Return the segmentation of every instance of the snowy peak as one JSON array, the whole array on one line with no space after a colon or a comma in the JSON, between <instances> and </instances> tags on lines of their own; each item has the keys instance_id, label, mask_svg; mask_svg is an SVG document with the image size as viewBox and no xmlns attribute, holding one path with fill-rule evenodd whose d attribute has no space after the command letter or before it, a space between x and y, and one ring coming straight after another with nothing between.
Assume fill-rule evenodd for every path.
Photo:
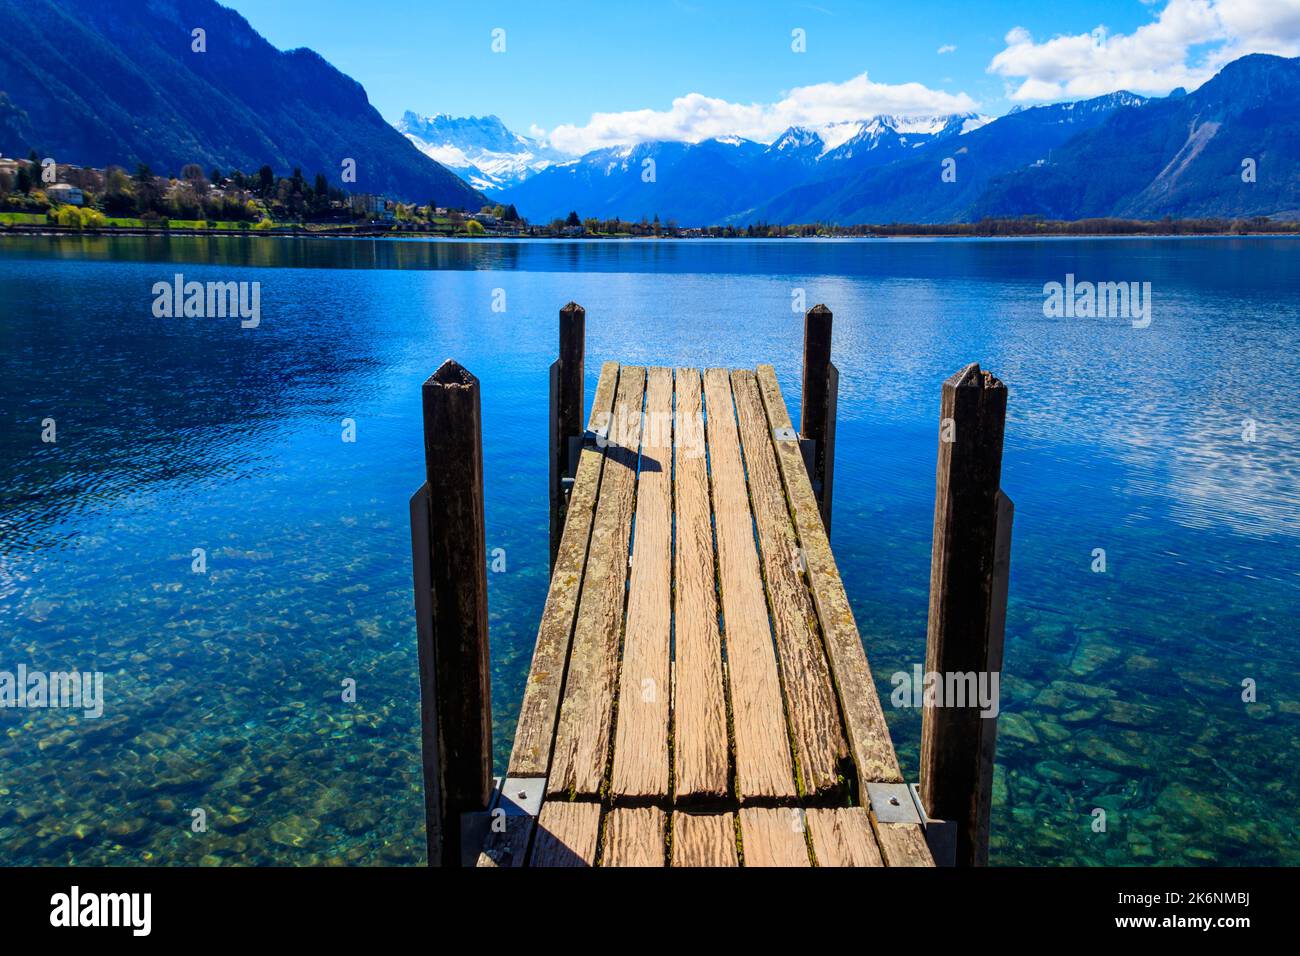
<instances>
[{"instance_id":1,"label":"snowy peak","mask_svg":"<svg viewBox=\"0 0 1300 956\"><path fill-rule=\"evenodd\" d=\"M815 157L820 155L825 149L825 144L821 134L811 128L800 126L792 126L775 139L767 148L768 153L784 155L797 155L811 153Z\"/></svg>"},{"instance_id":2,"label":"snowy peak","mask_svg":"<svg viewBox=\"0 0 1300 956\"><path fill-rule=\"evenodd\" d=\"M408 110L395 125L422 153L458 171L477 188L486 192L497 192L518 184L565 158L542 142L509 130L496 115L477 117L456 117L443 113L424 116Z\"/></svg>"},{"instance_id":3,"label":"snowy peak","mask_svg":"<svg viewBox=\"0 0 1300 956\"><path fill-rule=\"evenodd\" d=\"M863 152L884 148L913 148L935 140L965 134L991 122L991 118L972 113L965 114L922 116L878 115L862 121L833 124L823 129L822 137L826 145L823 156L831 160L848 159Z\"/></svg>"}]
</instances>

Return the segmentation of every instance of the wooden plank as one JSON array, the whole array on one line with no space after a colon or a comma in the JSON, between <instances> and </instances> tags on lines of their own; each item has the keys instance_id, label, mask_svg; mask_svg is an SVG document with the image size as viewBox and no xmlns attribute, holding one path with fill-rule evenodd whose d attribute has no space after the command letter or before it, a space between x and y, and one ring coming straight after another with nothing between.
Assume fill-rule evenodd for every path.
<instances>
[{"instance_id":1,"label":"wooden plank","mask_svg":"<svg viewBox=\"0 0 1300 956\"><path fill-rule=\"evenodd\" d=\"M431 865L459 866L461 858L460 814L486 809L492 792L490 683L480 390L479 381L455 361L447 360L422 386L426 484L429 504L428 567L432 626L427 634L416 632L430 643L418 651L423 662L422 707L427 709L421 729L436 727L439 764L431 771L438 776L440 855ZM427 719L430 706L436 709L436 720Z\"/></svg>"},{"instance_id":2,"label":"wooden plank","mask_svg":"<svg viewBox=\"0 0 1300 956\"><path fill-rule=\"evenodd\" d=\"M810 863L801 815L798 808L750 808L740 809L742 851L745 867L809 867Z\"/></svg>"},{"instance_id":3,"label":"wooden plank","mask_svg":"<svg viewBox=\"0 0 1300 956\"><path fill-rule=\"evenodd\" d=\"M913 823L880 823L873 814L869 814L871 822L885 865L891 867L931 867L935 865L920 825Z\"/></svg>"},{"instance_id":4,"label":"wooden plank","mask_svg":"<svg viewBox=\"0 0 1300 956\"><path fill-rule=\"evenodd\" d=\"M1000 612L994 610L994 569L997 548L999 487L1008 390L999 380L972 363L945 381L942 385L925 672L946 675L961 674L985 681L991 669L990 624ZM927 701L923 713L919 792L928 817L957 822L956 866L979 865L981 854L979 846L984 718L980 701ZM991 768L987 778L991 789Z\"/></svg>"},{"instance_id":5,"label":"wooden plank","mask_svg":"<svg viewBox=\"0 0 1300 956\"><path fill-rule=\"evenodd\" d=\"M544 803L537 821L537 832L529 865L536 867L591 867L595 865L601 813L601 807L598 803L552 801Z\"/></svg>"},{"instance_id":6,"label":"wooden plank","mask_svg":"<svg viewBox=\"0 0 1300 956\"><path fill-rule=\"evenodd\" d=\"M723 631L729 669L738 796L742 802L751 797L795 796L793 767L781 696L780 684L757 555L728 372L720 368L704 372L708 445L718 558L718 575L724 624Z\"/></svg>"},{"instance_id":7,"label":"wooden plank","mask_svg":"<svg viewBox=\"0 0 1300 956\"><path fill-rule=\"evenodd\" d=\"M837 692L850 751L856 767L860 794L868 782L902 782L902 777L864 649L796 441L776 441L775 445L784 485L793 513L833 680ZM759 365L757 376L771 428L790 428L790 420L772 366Z\"/></svg>"},{"instance_id":8,"label":"wooden plank","mask_svg":"<svg viewBox=\"0 0 1300 956\"><path fill-rule=\"evenodd\" d=\"M669 786L669 751L668 746L672 620L672 446L673 378L671 368L651 368L648 373L636 503L632 561L620 677L611 792L621 796L666 798Z\"/></svg>"},{"instance_id":9,"label":"wooden plank","mask_svg":"<svg viewBox=\"0 0 1300 956\"><path fill-rule=\"evenodd\" d=\"M771 616L775 632L784 693L795 747L795 761L803 793L822 793L839 790L839 761L847 754L839 712L810 592L804 581L800 553L774 451L772 435L753 371L739 370L732 373L732 383Z\"/></svg>"},{"instance_id":10,"label":"wooden plank","mask_svg":"<svg viewBox=\"0 0 1300 956\"><path fill-rule=\"evenodd\" d=\"M596 501L606 457L601 449L594 444L583 448L569 504L562 539L538 633L517 725L507 775L520 777L547 776L560 699L585 567ZM588 429L592 432L609 427L619 369L616 362L604 363L592 406Z\"/></svg>"},{"instance_id":11,"label":"wooden plank","mask_svg":"<svg viewBox=\"0 0 1300 956\"><path fill-rule=\"evenodd\" d=\"M675 476L676 547L675 552L675 641L673 720L674 787L678 800L720 798L726 794L728 765L726 715L716 585L716 568L700 373L697 369L676 369Z\"/></svg>"},{"instance_id":12,"label":"wooden plank","mask_svg":"<svg viewBox=\"0 0 1300 956\"><path fill-rule=\"evenodd\" d=\"M729 812L713 814L692 814L678 811L673 814L671 860L671 867L737 867L738 863L733 814Z\"/></svg>"},{"instance_id":13,"label":"wooden plank","mask_svg":"<svg viewBox=\"0 0 1300 956\"><path fill-rule=\"evenodd\" d=\"M839 807L835 808L814 808L806 810L806 822L812 841L814 856L818 867L882 867L884 863L871 823L869 812L863 807Z\"/></svg>"},{"instance_id":14,"label":"wooden plank","mask_svg":"<svg viewBox=\"0 0 1300 956\"><path fill-rule=\"evenodd\" d=\"M655 807L614 809L607 815L603 853L601 865L607 867L661 867L665 865L665 832L666 814L662 809Z\"/></svg>"},{"instance_id":15,"label":"wooden plank","mask_svg":"<svg viewBox=\"0 0 1300 956\"><path fill-rule=\"evenodd\" d=\"M608 439L604 442L606 459L596 510L548 784L547 795L599 796L606 770L624 610L645 380L644 368L622 367Z\"/></svg>"}]
</instances>

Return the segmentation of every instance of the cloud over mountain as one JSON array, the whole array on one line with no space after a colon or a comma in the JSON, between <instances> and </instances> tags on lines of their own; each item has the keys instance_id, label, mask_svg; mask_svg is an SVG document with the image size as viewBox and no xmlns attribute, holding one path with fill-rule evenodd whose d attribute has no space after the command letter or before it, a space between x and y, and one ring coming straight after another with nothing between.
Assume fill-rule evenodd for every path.
<instances>
[{"instance_id":1,"label":"cloud over mountain","mask_svg":"<svg viewBox=\"0 0 1300 956\"><path fill-rule=\"evenodd\" d=\"M820 83L794 88L774 103L740 104L694 92L675 98L667 110L644 109L594 114L584 125L563 124L548 132L549 145L569 155L581 155L600 148L653 141L697 143L709 139L733 136L768 144L790 127L820 126L878 115L947 115L973 112L978 104L968 95L931 89L920 83L891 84L874 82L864 72L845 81Z\"/></svg>"},{"instance_id":2,"label":"cloud over mountain","mask_svg":"<svg viewBox=\"0 0 1300 956\"><path fill-rule=\"evenodd\" d=\"M1168 0L1155 19L1128 34L1112 33L1100 25L1089 33L1057 36L1038 43L1027 29L1017 26L1004 37L1007 47L993 58L988 71L1018 83L1007 95L1018 101L1042 101L1096 96L1122 89L1162 95L1178 87L1195 89L1215 75L1224 65L1248 53L1269 53L1288 57L1300 54L1300 0Z\"/></svg>"}]
</instances>

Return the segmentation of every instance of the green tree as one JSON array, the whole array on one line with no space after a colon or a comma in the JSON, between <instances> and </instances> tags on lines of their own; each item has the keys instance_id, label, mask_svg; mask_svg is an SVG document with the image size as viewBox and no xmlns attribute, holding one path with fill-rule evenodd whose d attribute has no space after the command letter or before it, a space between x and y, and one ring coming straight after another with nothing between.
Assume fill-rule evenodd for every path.
<instances>
[{"instance_id":1,"label":"green tree","mask_svg":"<svg viewBox=\"0 0 1300 956\"><path fill-rule=\"evenodd\" d=\"M274 190L276 184L273 169L268 165L263 165L258 172L258 192L264 198L269 198Z\"/></svg>"},{"instance_id":2,"label":"green tree","mask_svg":"<svg viewBox=\"0 0 1300 956\"><path fill-rule=\"evenodd\" d=\"M565 225L569 227L581 226L581 221L576 211L571 211L568 215L565 221Z\"/></svg>"}]
</instances>

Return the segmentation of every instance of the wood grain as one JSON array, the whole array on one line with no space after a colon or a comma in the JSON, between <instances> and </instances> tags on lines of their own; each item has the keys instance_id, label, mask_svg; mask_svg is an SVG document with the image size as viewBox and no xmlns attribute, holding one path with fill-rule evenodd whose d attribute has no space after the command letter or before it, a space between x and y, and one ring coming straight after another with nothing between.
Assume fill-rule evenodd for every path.
<instances>
[{"instance_id":1,"label":"wood grain","mask_svg":"<svg viewBox=\"0 0 1300 956\"><path fill-rule=\"evenodd\" d=\"M935 863L929 849L921 825L913 823L880 823L873 813L869 815L885 865L892 867L934 867Z\"/></svg>"},{"instance_id":2,"label":"wood grain","mask_svg":"<svg viewBox=\"0 0 1300 956\"><path fill-rule=\"evenodd\" d=\"M991 624L1005 612L994 608L994 566L997 560L998 505L1007 391L999 380L972 363L942 383L926 655L926 673L986 675L991 669L990 658L1001 658L1001 648L990 648ZM991 762L985 770L984 755L993 760L992 740L984 740L987 721L977 701L966 701L964 707L945 700L946 707L930 703L923 709L919 793L929 817L957 822L956 859L958 866L978 865L987 860L987 847L980 847L981 823L991 797Z\"/></svg>"},{"instance_id":3,"label":"wood grain","mask_svg":"<svg viewBox=\"0 0 1300 956\"><path fill-rule=\"evenodd\" d=\"M803 577L800 553L774 451L772 435L753 371L739 370L732 373L732 384L770 610L775 631L784 695L795 744L795 758L803 793L824 793L841 789L838 777L839 762L847 753L838 707L813 602Z\"/></svg>"},{"instance_id":4,"label":"wood grain","mask_svg":"<svg viewBox=\"0 0 1300 956\"><path fill-rule=\"evenodd\" d=\"M742 849L745 867L807 867L811 865L799 810L795 808L751 808L740 809Z\"/></svg>"},{"instance_id":5,"label":"wood grain","mask_svg":"<svg viewBox=\"0 0 1300 956\"><path fill-rule=\"evenodd\" d=\"M614 809L607 815L603 854L601 865L608 867L661 867L665 865L665 832L666 814L662 809L655 807Z\"/></svg>"},{"instance_id":6,"label":"wood grain","mask_svg":"<svg viewBox=\"0 0 1300 956\"><path fill-rule=\"evenodd\" d=\"M672 437L673 377L670 368L651 368L648 374L636 504L631 570L620 677L611 793L627 797L666 798L669 785L669 759L668 738L672 620Z\"/></svg>"},{"instance_id":7,"label":"wood grain","mask_svg":"<svg viewBox=\"0 0 1300 956\"><path fill-rule=\"evenodd\" d=\"M806 810L806 821L818 867L882 867L884 863L872 826L868 810L861 807L837 807L833 808L814 808Z\"/></svg>"},{"instance_id":8,"label":"wood grain","mask_svg":"<svg viewBox=\"0 0 1300 956\"><path fill-rule=\"evenodd\" d=\"M728 372L722 369L708 369L704 375L709 453L725 643L729 669L738 795L742 802L749 797L795 796L793 768L781 697L780 683L757 554Z\"/></svg>"},{"instance_id":9,"label":"wood grain","mask_svg":"<svg viewBox=\"0 0 1300 956\"><path fill-rule=\"evenodd\" d=\"M438 843L439 865L454 866L461 860L460 814L486 809L492 792L492 739L480 385L475 377L453 360L448 360L423 384L422 395L428 514L428 580L416 583L417 589L428 588L429 628L417 628L417 637L429 643L418 648L421 670L422 734L436 733L437 766L425 766L425 778L437 776Z\"/></svg>"},{"instance_id":10,"label":"wood grain","mask_svg":"<svg viewBox=\"0 0 1300 956\"><path fill-rule=\"evenodd\" d=\"M679 368L676 373L675 466L675 646L673 716L674 786L678 800L722 797L727 792L728 746L716 584L715 556L700 374L696 369Z\"/></svg>"},{"instance_id":11,"label":"wood grain","mask_svg":"<svg viewBox=\"0 0 1300 956\"><path fill-rule=\"evenodd\" d=\"M902 777L864 649L823 524L802 457L794 442L775 442L782 479L793 513L828 659L861 792L867 782L902 782ZM759 365L756 373L771 428L790 428L790 419L771 365Z\"/></svg>"},{"instance_id":12,"label":"wood grain","mask_svg":"<svg viewBox=\"0 0 1300 956\"><path fill-rule=\"evenodd\" d=\"M605 461L584 578L547 788L548 795L599 796L607 762L627 576L645 377L644 368L622 366L605 455Z\"/></svg>"},{"instance_id":13,"label":"wood grain","mask_svg":"<svg viewBox=\"0 0 1300 956\"><path fill-rule=\"evenodd\" d=\"M672 834L671 867L737 867L738 863L733 814L729 812L714 814L693 814L680 812L673 814Z\"/></svg>"},{"instance_id":14,"label":"wood grain","mask_svg":"<svg viewBox=\"0 0 1300 956\"><path fill-rule=\"evenodd\" d=\"M540 624L520 712L507 773L511 776L545 776L548 772L561 693L587 557L595 506L605 461L604 452L593 444L582 450L567 509L562 538ZM616 362L604 363L591 409L589 431L607 427L611 416L619 368Z\"/></svg>"},{"instance_id":15,"label":"wood grain","mask_svg":"<svg viewBox=\"0 0 1300 956\"><path fill-rule=\"evenodd\" d=\"M543 804L537 823L537 832L531 857L531 865L537 867L590 867L595 865L601 812L599 803L551 801Z\"/></svg>"}]
</instances>

